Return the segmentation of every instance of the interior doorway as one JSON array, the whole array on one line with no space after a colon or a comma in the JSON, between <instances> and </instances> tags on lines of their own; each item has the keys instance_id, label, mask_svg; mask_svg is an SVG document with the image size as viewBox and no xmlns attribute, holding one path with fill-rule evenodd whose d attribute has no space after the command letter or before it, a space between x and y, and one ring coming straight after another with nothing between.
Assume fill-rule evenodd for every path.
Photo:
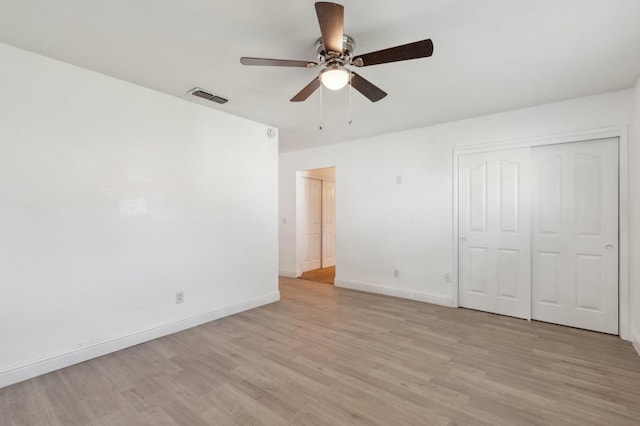
<instances>
[{"instance_id":1,"label":"interior doorway","mask_svg":"<svg viewBox=\"0 0 640 426\"><path fill-rule=\"evenodd\" d=\"M336 249L336 239L335 166L325 168L305 170L297 172L297 267L296 276L316 281L332 283L335 277Z\"/></svg>"}]
</instances>

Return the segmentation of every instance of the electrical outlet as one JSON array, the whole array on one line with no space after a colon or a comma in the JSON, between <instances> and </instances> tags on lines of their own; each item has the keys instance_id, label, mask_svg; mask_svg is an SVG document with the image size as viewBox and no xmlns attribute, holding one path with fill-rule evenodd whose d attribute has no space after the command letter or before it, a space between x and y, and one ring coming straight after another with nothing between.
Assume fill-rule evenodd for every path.
<instances>
[{"instance_id":1,"label":"electrical outlet","mask_svg":"<svg viewBox=\"0 0 640 426\"><path fill-rule=\"evenodd\" d=\"M184 293L183 291L179 291L177 292L176 293L176 304L180 304L184 303Z\"/></svg>"},{"instance_id":2,"label":"electrical outlet","mask_svg":"<svg viewBox=\"0 0 640 426\"><path fill-rule=\"evenodd\" d=\"M394 274L393 272L394 278L399 278L400 274L400 273L398 269L394 269Z\"/></svg>"},{"instance_id":3,"label":"electrical outlet","mask_svg":"<svg viewBox=\"0 0 640 426\"><path fill-rule=\"evenodd\" d=\"M444 273L444 280L447 282L451 282L451 277L449 273Z\"/></svg>"}]
</instances>

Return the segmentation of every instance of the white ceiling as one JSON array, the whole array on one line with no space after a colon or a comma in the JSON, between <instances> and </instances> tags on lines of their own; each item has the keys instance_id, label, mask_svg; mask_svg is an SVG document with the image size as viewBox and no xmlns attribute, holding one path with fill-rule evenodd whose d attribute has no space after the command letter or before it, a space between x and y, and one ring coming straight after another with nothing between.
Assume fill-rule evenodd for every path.
<instances>
[{"instance_id":1,"label":"white ceiling","mask_svg":"<svg viewBox=\"0 0 640 426\"><path fill-rule=\"evenodd\" d=\"M318 91L303 103L289 103L289 99L314 78L318 70L299 68L251 67L239 65L240 55L284 59L315 60L314 43L320 34L312 0L0 0L0 41L175 96L181 96L197 85L231 101L211 107L280 128L280 151L300 149L512 109L631 87L640 73L640 0L345 0L345 32L356 39L356 55L427 38L434 40L434 55L429 58L362 68L357 72L390 94L384 99L374 104L355 91L352 98L353 124L349 127L349 89L324 93L323 131L319 131L320 103Z\"/></svg>"}]
</instances>

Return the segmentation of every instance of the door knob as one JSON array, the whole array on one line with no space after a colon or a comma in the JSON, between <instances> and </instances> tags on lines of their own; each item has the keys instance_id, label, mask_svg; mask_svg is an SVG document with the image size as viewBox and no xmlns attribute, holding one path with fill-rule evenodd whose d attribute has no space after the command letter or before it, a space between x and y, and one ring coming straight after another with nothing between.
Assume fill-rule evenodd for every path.
<instances>
[{"instance_id":1,"label":"door knob","mask_svg":"<svg viewBox=\"0 0 640 426\"><path fill-rule=\"evenodd\" d=\"M459 240L463 243L465 243L467 240L467 238L465 237L463 237Z\"/></svg>"},{"instance_id":2,"label":"door knob","mask_svg":"<svg viewBox=\"0 0 640 426\"><path fill-rule=\"evenodd\" d=\"M615 249L614 245L610 244L607 244L605 247L606 250L611 252L612 251Z\"/></svg>"}]
</instances>

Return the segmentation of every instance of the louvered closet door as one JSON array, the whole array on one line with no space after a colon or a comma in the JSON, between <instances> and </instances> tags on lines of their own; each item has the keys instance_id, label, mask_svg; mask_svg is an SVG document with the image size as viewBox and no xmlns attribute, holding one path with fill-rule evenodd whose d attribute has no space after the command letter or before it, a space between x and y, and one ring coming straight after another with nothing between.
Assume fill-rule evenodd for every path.
<instances>
[{"instance_id":1,"label":"louvered closet door","mask_svg":"<svg viewBox=\"0 0 640 426\"><path fill-rule=\"evenodd\" d=\"M532 273L533 294L532 317L539 320L614 334L618 332L618 138L607 139L536 147L532 149Z\"/></svg>"},{"instance_id":2,"label":"louvered closet door","mask_svg":"<svg viewBox=\"0 0 640 426\"><path fill-rule=\"evenodd\" d=\"M460 155L459 160L459 306L522 318L530 318L531 291L530 274L531 257L530 250L530 205L529 201L530 149L526 148L474 154Z\"/></svg>"}]
</instances>

